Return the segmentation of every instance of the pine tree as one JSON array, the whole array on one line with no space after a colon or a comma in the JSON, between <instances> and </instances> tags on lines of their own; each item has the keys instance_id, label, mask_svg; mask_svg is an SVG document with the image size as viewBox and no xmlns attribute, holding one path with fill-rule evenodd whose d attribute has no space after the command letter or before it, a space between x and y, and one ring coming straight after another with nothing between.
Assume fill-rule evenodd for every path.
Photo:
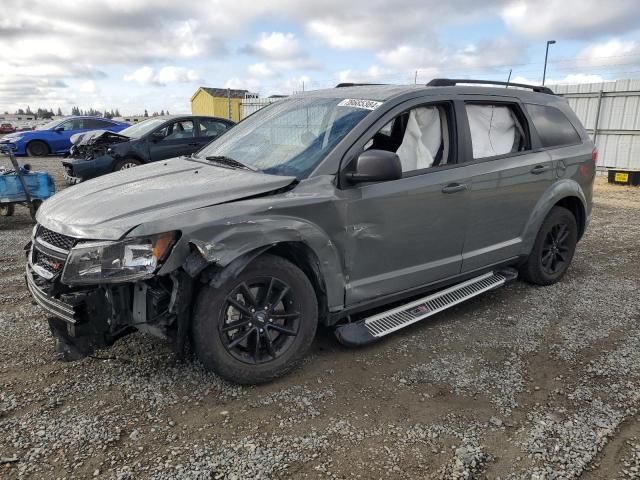
<instances>
[{"instance_id":1,"label":"pine tree","mask_svg":"<svg viewBox=\"0 0 640 480\"><path fill-rule=\"evenodd\" d=\"M61 116L63 115L60 107L58 107L57 112L57 116Z\"/></svg>"},{"instance_id":2,"label":"pine tree","mask_svg":"<svg viewBox=\"0 0 640 480\"><path fill-rule=\"evenodd\" d=\"M147 109L145 109L144 112L144 117L149 117L149 115Z\"/></svg>"},{"instance_id":3,"label":"pine tree","mask_svg":"<svg viewBox=\"0 0 640 480\"><path fill-rule=\"evenodd\" d=\"M164 116L165 114L164 110L162 109L160 113L160 116Z\"/></svg>"}]
</instances>

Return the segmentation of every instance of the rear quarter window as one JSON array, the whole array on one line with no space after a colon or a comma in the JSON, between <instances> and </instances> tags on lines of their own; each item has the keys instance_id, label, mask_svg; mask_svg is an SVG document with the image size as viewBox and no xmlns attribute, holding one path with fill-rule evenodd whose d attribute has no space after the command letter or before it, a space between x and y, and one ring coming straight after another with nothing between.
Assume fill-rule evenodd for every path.
<instances>
[{"instance_id":1,"label":"rear quarter window","mask_svg":"<svg viewBox=\"0 0 640 480\"><path fill-rule=\"evenodd\" d=\"M573 145L581 143L581 139L577 131L562 111L554 107L531 104L526 104L526 109L530 116L534 126L542 143L543 147L553 147L569 145Z\"/></svg>"}]
</instances>

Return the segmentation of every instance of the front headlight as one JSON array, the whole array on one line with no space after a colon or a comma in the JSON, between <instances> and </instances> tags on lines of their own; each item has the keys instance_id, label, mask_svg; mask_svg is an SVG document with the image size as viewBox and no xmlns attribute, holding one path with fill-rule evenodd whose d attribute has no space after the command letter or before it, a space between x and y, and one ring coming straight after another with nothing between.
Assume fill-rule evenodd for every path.
<instances>
[{"instance_id":1,"label":"front headlight","mask_svg":"<svg viewBox=\"0 0 640 480\"><path fill-rule=\"evenodd\" d=\"M62 277L62 283L69 285L75 285L123 282L148 278L152 276L160 264L167 256L178 237L177 232L168 232L147 237L130 238L114 242L92 242L80 243L73 247L66 262Z\"/></svg>"},{"instance_id":2,"label":"front headlight","mask_svg":"<svg viewBox=\"0 0 640 480\"><path fill-rule=\"evenodd\" d=\"M2 138L2 143L14 143L19 141L22 140L23 137L18 136L16 137L6 137Z\"/></svg>"}]
</instances>

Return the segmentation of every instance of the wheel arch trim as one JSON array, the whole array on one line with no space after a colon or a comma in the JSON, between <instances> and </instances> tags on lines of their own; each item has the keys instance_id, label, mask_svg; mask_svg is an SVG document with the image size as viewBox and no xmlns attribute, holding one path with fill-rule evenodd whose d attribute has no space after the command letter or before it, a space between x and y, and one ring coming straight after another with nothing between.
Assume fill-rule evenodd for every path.
<instances>
[{"instance_id":1,"label":"wheel arch trim","mask_svg":"<svg viewBox=\"0 0 640 480\"><path fill-rule=\"evenodd\" d=\"M588 223L588 204L584 193L578 183L573 180L565 179L554 184L544 193L536 205L531 214L525 227L522 239L523 247L527 254L533 246L539 230L543 222L553 207L560 205L571 210L574 215L578 224L579 238L581 237L585 230ZM579 216L573 209L579 206Z\"/></svg>"},{"instance_id":2,"label":"wheel arch trim","mask_svg":"<svg viewBox=\"0 0 640 480\"><path fill-rule=\"evenodd\" d=\"M316 288L321 290L321 295L325 296L326 308L331 311L343 308L345 280L340 253L327 234L318 227L301 219L289 217L279 217L245 222L226 228L209 240L205 241L193 238L188 241L192 253L187 258L185 265L194 260L194 254L201 259L199 264L195 262L196 267L189 273L194 274L211 267L233 268L232 274L237 274L256 257L267 251L291 261L304 271ZM188 273L191 267L185 267Z\"/></svg>"}]
</instances>

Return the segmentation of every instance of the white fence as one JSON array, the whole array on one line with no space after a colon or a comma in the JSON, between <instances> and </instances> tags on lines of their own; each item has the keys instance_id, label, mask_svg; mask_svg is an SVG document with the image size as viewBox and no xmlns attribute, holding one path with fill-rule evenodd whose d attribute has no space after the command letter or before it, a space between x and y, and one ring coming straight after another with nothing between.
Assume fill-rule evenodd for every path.
<instances>
[{"instance_id":1,"label":"white fence","mask_svg":"<svg viewBox=\"0 0 640 480\"><path fill-rule=\"evenodd\" d=\"M241 103L241 120L261 109L281 99L283 97L266 97L246 96Z\"/></svg>"},{"instance_id":2,"label":"white fence","mask_svg":"<svg viewBox=\"0 0 640 480\"><path fill-rule=\"evenodd\" d=\"M550 86L558 94L564 96L594 140L598 148L598 166L602 167L629 170L640 170L640 79L633 79L590 84L566 85Z\"/></svg>"}]
</instances>

